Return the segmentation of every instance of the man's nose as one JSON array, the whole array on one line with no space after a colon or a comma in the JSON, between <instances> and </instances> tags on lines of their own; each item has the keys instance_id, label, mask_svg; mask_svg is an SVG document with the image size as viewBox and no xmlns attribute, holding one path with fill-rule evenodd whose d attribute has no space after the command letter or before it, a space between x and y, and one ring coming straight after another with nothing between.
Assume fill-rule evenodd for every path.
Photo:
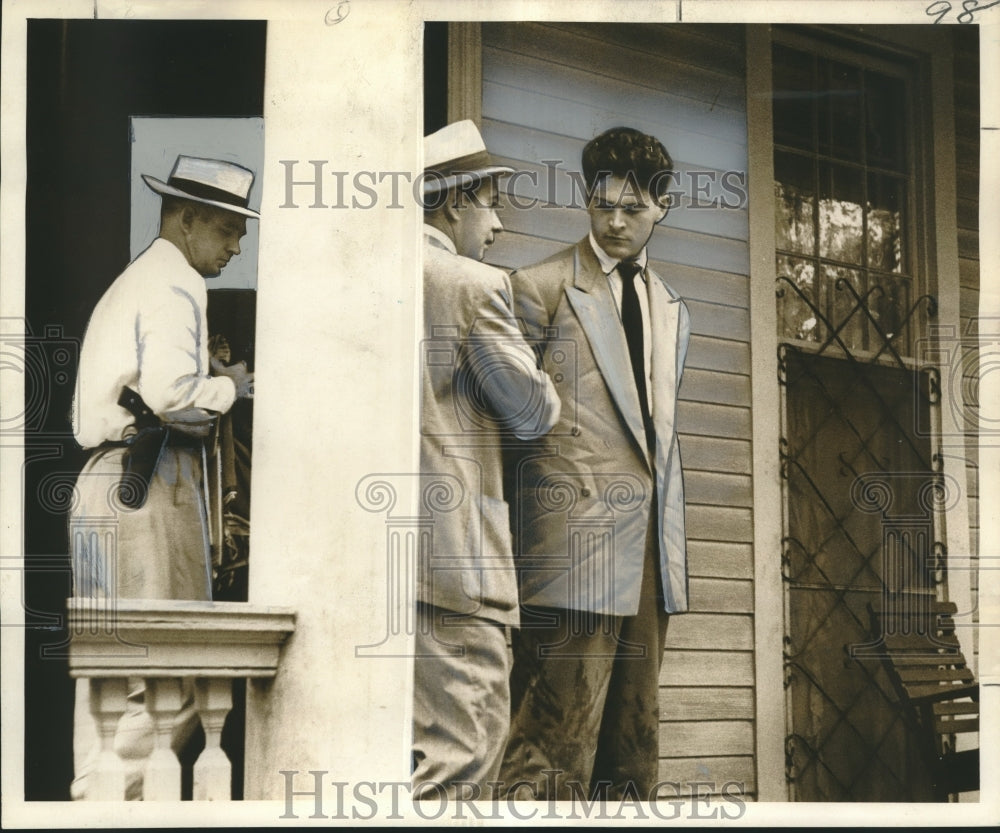
<instances>
[{"instance_id":1,"label":"man's nose","mask_svg":"<svg viewBox=\"0 0 1000 833\"><path fill-rule=\"evenodd\" d=\"M234 256L239 255L241 251L240 246L238 240L233 240L227 248Z\"/></svg>"},{"instance_id":2,"label":"man's nose","mask_svg":"<svg viewBox=\"0 0 1000 833\"><path fill-rule=\"evenodd\" d=\"M492 218L493 222L492 227L494 234L498 233L502 231L504 227L495 209L492 213Z\"/></svg>"},{"instance_id":3,"label":"man's nose","mask_svg":"<svg viewBox=\"0 0 1000 833\"><path fill-rule=\"evenodd\" d=\"M625 227L625 212L621 209L613 209L611 216L611 226L615 228L620 229Z\"/></svg>"}]
</instances>

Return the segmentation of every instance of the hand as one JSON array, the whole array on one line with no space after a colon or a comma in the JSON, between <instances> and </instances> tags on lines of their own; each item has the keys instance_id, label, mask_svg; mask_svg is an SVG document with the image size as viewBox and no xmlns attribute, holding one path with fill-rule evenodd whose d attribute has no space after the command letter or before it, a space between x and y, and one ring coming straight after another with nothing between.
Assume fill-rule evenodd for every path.
<instances>
[{"instance_id":1,"label":"hand","mask_svg":"<svg viewBox=\"0 0 1000 833\"><path fill-rule=\"evenodd\" d=\"M248 371L244 360L234 365L227 366L213 356L210 360L212 374L218 376L225 376L231 379L235 384L237 398L253 399L254 394L254 374Z\"/></svg>"}]
</instances>

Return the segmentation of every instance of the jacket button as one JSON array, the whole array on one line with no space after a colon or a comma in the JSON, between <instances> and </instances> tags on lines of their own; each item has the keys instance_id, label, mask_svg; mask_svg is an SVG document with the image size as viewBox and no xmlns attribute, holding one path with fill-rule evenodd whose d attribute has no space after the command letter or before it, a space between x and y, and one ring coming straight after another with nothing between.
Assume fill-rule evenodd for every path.
<instances>
[{"instance_id":1,"label":"jacket button","mask_svg":"<svg viewBox=\"0 0 1000 833\"><path fill-rule=\"evenodd\" d=\"M581 490L581 496L584 497L588 497L591 495L591 491L589 488L583 487Z\"/></svg>"},{"instance_id":2,"label":"jacket button","mask_svg":"<svg viewBox=\"0 0 1000 833\"><path fill-rule=\"evenodd\" d=\"M577 437L581 435L581 429L578 427L574 426L571 431L571 435L575 437Z\"/></svg>"}]
</instances>

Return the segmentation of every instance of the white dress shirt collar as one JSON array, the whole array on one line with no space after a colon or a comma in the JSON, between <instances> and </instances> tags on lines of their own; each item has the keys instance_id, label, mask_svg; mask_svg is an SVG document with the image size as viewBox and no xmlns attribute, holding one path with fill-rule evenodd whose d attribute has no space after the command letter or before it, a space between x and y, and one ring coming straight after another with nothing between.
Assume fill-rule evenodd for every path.
<instances>
[{"instance_id":1,"label":"white dress shirt collar","mask_svg":"<svg viewBox=\"0 0 1000 833\"><path fill-rule=\"evenodd\" d=\"M604 251L596 241L591 230L588 236L590 244L595 254L598 259L604 274L608 275L614 271L619 263L619 259L613 258ZM634 259L643 270L641 274L645 281L645 270L647 262L647 251L645 245Z\"/></svg>"}]
</instances>

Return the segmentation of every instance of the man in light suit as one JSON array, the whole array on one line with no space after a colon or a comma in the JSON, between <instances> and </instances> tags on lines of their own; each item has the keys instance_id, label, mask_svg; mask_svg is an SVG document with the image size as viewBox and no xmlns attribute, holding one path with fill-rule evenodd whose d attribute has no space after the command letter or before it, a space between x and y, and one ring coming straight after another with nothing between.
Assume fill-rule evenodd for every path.
<instances>
[{"instance_id":1,"label":"man in light suit","mask_svg":"<svg viewBox=\"0 0 1000 833\"><path fill-rule=\"evenodd\" d=\"M438 798L440 789L469 798L490 797L488 782L496 778L507 735L509 719L509 670L506 627L518 624L517 590L509 530L509 511L503 497L502 443L541 436L557 422L560 404L554 388L514 320L510 281L504 272L478 262L502 228L495 206L497 176L512 169L494 165L473 122L456 122L425 138L424 341L422 345L421 490L424 512L433 518L429 543L420 554L417 570L413 762L413 796Z\"/></svg>"},{"instance_id":2,"label":"man in light suit","mask_svg":"<svg viewBox=\"0 0 1000 833\"><path fill-rule=\"evenodd\" d=\"M656 783L658 756L658 679L669 615L688 608L683 482L676 430L677 399L690 331L688 310L678 294L650 267L646 243L667 212L672 162L661 142L632 128L612 128L589 142L583 150L583 170L589 193L590 234L577 244L540 263L512 273L516 312L532 338L539 340L546 370L570 348L577 352L577 371L556 382L563 409L560 421L547 437L527 443L510 460L510 486L515 490L514 543L520 582L522 625L514 637L511 734L500 777L507 789L523 781L518 794L541 799L603 794L646 799Z\"/></svg>"}]
</instances>

